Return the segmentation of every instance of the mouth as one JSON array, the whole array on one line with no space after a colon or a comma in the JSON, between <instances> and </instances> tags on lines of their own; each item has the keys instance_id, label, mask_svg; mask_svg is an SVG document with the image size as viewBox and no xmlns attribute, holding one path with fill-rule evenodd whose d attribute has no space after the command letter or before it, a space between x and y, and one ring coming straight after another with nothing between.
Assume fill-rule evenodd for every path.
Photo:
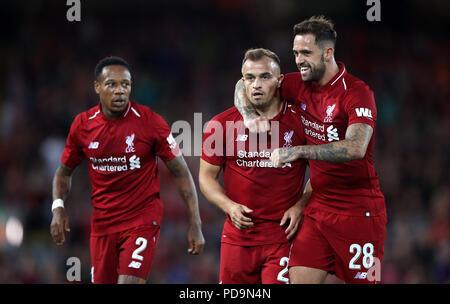
<instances>
[{"instance_id":1,"label":"mouth","mask_svg":"<svg viewBox=\"0 0 450 304\"><path fill-rule=\"evenodd\" d=\"M252 96L255 100L259 100L259 99L263 98L264 94L261 92L254 92L252 95Z\"/></svg>"},{"instance_id":2,"label":"mouth","mask_svg":"<svg viewBox=\"0 0 450 304\"><path fill-rule=\"evenodd\" d=\"M126 104L127 100L125 99L119 98L121 99L116 99L112 100L112 105L116 107L122 107Z\"/></svg>"},{"instance_id":3,"label":"mouth","mask_svg":"<svg viewBox=\"0 0 450 304\"><path fill-rule=\"evenodd\" d=\"M301 67L300 68L300 72L302 75L307 74L311 70L309 66L303 66Z\"/></svg>"}]
</instances>

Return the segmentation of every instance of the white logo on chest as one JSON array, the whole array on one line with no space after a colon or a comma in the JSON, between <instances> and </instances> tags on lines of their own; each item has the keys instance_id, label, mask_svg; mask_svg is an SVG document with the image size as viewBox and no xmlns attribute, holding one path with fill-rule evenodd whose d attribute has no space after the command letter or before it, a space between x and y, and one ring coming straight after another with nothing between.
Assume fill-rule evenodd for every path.
<instances>
[{"instance_id":1,"label":"white logo on chest","mask_svg":"<svg viewBox=\"0 0 450 304\"><path fill-rule=\"evenodd\" d=\"M126 136L126 140L125 141L127 145L126 150L125 148L125 153L131 153L135 152L134 143L135 134L133 133L132 135L128 136Z\"/></svg>"},{"instance_id":2,"label":"white logo on chest","mask_svg":"<svg viewBox=\"0 0 450 304\"><path fill-rule=\"evenodd\" d=\"M327 130L328 141L338 141L339 139L338 131L337 128L332 125L328 127Z\"/></svg>"},{"instance_id":3,"label":"white logo on chest","mask_svg":"<svg viewBox=\"0 0 450 304\"><path fill-rule=\"evenodd\" d=\"M335 108L336 104L332 104L334 105L328 106L327 105L326 116L324 120L325 123L330 122L332 122L332 118L333 112Z\"/></svg>"},{"instance_id":4,"label":"white logo on chest","mask_svg":"<svg viewBox=\"0 0 450 304\"><path fill-rule=\"evenodd\" d=\"M89 147L88 145L88 149L97 149L99 146L99 142L90 142Z\"/></svg>"},{"instance_id":5,"label":"white logo on chest","mask_svg":"<svg viewBox=\"0 0 450 304\"><path fill-rule=\"evenodd\" d=\"M140 157L138 157L135 155L133 155L133 156L129 158L130 166L130 170L139 169L141 167L140 164Z\"/></svg>"},{"instance_id":6,"label":"white logo on chest","mask_svg":"<svg viewBox=\"0 0 450 304\"><path fill-rule=\"evenodd\" d=\"M292 130L289 132L285 132L284 134L284 138L285 142L283 146L284 147L291 147L292 145L292 137L294 133L294 131Z\"/></svg>"}]
</instances>

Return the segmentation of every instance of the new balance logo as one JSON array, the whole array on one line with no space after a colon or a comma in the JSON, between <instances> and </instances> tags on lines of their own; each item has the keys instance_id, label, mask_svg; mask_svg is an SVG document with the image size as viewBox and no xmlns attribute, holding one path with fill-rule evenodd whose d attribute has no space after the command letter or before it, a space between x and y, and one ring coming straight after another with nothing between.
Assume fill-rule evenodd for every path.
<instances>
[{"instance_id":1,"label":"new balance logo","mask_svg":"<svg viewBox=\"0 0 450 304\"><path fill-rule=\"evenodd\" d=\"M366 279L367 277L367 272L358 272L355 276L354 278L357 279Z\"/></svg>"},{"instance_id":2,"label":"new balance logo","mask_svg":"<svg viewBox=\"0 0 450 304\"><path fill-rule=\"evenodd\" d=\"M356 108L355 110L358 117L365 117L373 119L372 118L372 114L370 109L366 108Z\"/></svg>"},{"instance_id":3,"label":"new balance logo","mask_svg":"<svg viewBox=\"0 0 450 304\"><path fill-rule=\"evenodd\" d=\"M132 261L128 266L129 268L133 268L138 269L140 268L142 264L140 262Z\"/></svg>"},{"instance_id":4,"label":"new balance logo","mask_svg":"<svg viewBox=\"0 0 450 304\"><path fill-rule=\"evenodd\" d=\"M237 142L241 141L244 142L248 139L248 135L244 134L239 134L236 139L235 141Z\"/></svg>"},{"instance_id":5,"label":"new balance logo","mask_svg":"<svg viewBox=\"0 0 450 304\"><path fill-rule=\"evenodd\" d=\"M89 147L88 145L88 149L97 149L99 146L99 142L90 142Z\"/></svg>"},{"instance_id":6,"label":"new balance logo","mask_svg":"<svg viewBox=\"0 0 450 304\"><path fill-rule=\"evenodd\" d=\"M281 167L283 168L288 167L292 167L291 163L286 163Z\"/></svg>"},{"instance_id":7,"label":"new balance logo","mask_svg":"<svg viewBox=\"0 0 450 304\"><path fill-rule=\"evenodd\" d=\"M140 167L140 158L135 155L133 155L133 156L129 158L130 164L130 170L137 169L135 168L139 169Z\"/></svg>"}]
</instances>

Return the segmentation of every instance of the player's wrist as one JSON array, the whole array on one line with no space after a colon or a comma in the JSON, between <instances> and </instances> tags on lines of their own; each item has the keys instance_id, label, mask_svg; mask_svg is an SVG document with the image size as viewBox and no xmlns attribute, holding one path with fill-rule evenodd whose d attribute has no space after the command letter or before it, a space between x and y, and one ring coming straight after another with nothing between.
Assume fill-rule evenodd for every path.
<instances>
[{"instance_id":1,"label":"player's wrist","mask_svg":"<svg viewBox=\"0 0 450 304\"><path fill-rule=\"evenodd\" d=\"M53 201L51 209L53 213L57 208L63 208L64 210L64 201L62 199L58 198Z\"/></svg>"}]
</instances>

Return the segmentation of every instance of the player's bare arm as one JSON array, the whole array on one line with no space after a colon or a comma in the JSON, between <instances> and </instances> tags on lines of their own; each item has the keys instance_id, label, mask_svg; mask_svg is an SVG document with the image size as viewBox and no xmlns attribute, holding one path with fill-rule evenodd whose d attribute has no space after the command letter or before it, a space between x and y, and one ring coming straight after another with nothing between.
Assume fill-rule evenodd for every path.
<instances>
[{"instance_id":1,"label":"player's bare arm","mask_svg":"<svg viewBox=\"0 0 450 304\"><path fill-rule=\"evenodd\" d=\"M202 159L200 159L200 164L199 181L200 189L207 199L218 207L228 215L229 215L234 226L240 230L249 228L253 226L252 219L245 215L252 212L252 210L244 205L232 201L226 194L219 182L219 175L222 167L210 164Z\"/></svg>"},{"instance_id":2,"label":"player's bare arm","mask_svg":"<svg viewBox=\"0 0 450 304\"><path fill-rule=\"evenodd\" d=\"M63 164L60 164L56 171L54 175L53 182L52 192L53 200L60 199L65 200L70 192L71 182L72 176L74 169ZM50 232L54 241L58 245L62 245L65 240L65 231L69 232L70 230L68 218L64 208L59 206L52 211L53 215L52 221L50 227Z\"/></svg>"},{"instance_id":3,"label":"player's bare arm","mask_svg":"<svg viewBox=\"0 0 450 304\"><path fill-rule=\"evenodd\" d=\"M188 253L195 255L200 254L203 250L205 242L201 229L201 220L199 210L197 193L193 179L188 167L182 155L180 155L165 163L167 167L172 174L175 180L176 187L187 207L189 215L189 223L188 240L189 244Z\"/></svg>"},{"instance_id":4,"label":"player's bare arm","mask_svg":"<svg viewBox=\"0 0 450 304\"><path fill-rule=\"evenodd\" d=\"M345 139L343 140L321 145L313 145L297 146L286 148L275 149L271 156L271 160L276 167L280 167L285 163L294 161L300 158L325 161L337 163L359 160L364 158L369 143L373 133L373 129L370 125L363 123L356 123L349 126L346 132Z\"/></svg>"},{"instance_id":5,"label":"player's bare arm","mask_svg":"<svg viewBox=\"0 0 450 304\"><path fill-rule=\"evenodd\" d=\"M309 179L305 187L304 192L302 196L299 201L285 212L281 220L280 225L283 226L288 223L288 226L285 231L287 239L290 240L293 238L297 231L303 217L302 212L306 207L308 203L312 193L312 188Z\"/></svg>"},{"instance_id":6,"label":"player's bare arm","mask_svg":"<svg viewBox=\"0 0 450 304\"><path fill-rule=\"evenodd\" d=\"M250 102L247 97L245 91L244 81L241 78L236 84L235 88L234 101L235 106L240 113L243 117L244 125L248 128L250 132L255 133L259 133L266 132L270 130L270 126L269 121L265 118L259 115L254 107Z\"/></svg>"}]
</instances>

